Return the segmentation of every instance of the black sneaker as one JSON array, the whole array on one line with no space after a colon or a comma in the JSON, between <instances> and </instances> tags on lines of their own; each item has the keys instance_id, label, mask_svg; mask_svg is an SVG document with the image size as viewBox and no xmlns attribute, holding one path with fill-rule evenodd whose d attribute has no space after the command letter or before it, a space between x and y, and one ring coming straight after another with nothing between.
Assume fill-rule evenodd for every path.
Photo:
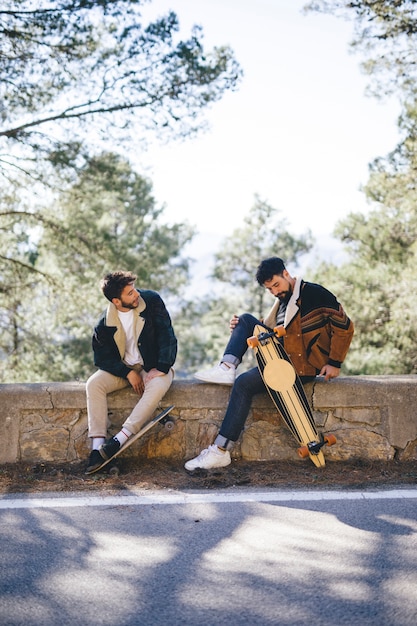
<instances>
[{"instance_id":1,"label":"black sneaker","mask_svg":"<svg viewBox=\"0 0 417 626\"><path fill-rule=\"evenodd\" d=\"M104 443L100 446L99 450L100 456L101 454L102 459L107 460L113 457L116 452L120 449L120 442L113 437L109 439Z\"/></svg>"},{"instance_id":2,"label":"black sneaker","mask_svg":"<svg viewBox=\"0 0 417 626\"><path fill-rule=\"evenodd\" d=\"M88 461L88 465L86 469L86 473L90 473L99 468L103 463L103 458L98 450L92 450L89 457Z\"/></svg>"}]
</instances>

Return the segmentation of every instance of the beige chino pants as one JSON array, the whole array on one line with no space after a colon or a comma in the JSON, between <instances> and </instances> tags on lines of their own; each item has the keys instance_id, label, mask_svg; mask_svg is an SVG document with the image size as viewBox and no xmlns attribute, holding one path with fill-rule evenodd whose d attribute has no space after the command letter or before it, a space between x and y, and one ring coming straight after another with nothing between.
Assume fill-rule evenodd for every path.
<instances>
[{"instance_id":1,"label":"beige chino pants","mask_svg":"<svg viewBox=\"0 0 417 626\"><path fill-rule=\"evenodd\" d=\"M107 394L131 386L127 379L115 376L103 370L98 370L87 380L86 387L88 423L88 437L107 437L108 419L108 413ZM166 374L154 378L145 384L144 392L123 425L128 430L133 434L137 433L143 425L150 421L159 403L170 387L173 379L173 369ZM143 369L140 373L144 381L146 373Z\"/></svg>"}]
</instances>

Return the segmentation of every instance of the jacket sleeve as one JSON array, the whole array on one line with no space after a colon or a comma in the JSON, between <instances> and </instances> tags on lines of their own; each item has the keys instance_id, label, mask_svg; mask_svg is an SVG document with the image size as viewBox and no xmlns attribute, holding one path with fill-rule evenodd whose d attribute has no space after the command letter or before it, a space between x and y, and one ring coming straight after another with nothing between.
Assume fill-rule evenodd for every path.
<instances>
[{"instance_id":1,"label":"jacket sleeve","mask_svg":"<svg viewBox=\"0 0 417 626\"><path fill-rule=\"evenodd\" d=\"M328 318L331 330L330 349L328 361L328 364L340 368L346 356L353 337L354 329L353 323L346 314L341 304L339 304L337 311L331 311Z\"/></svg>"},{"instance_id":2,"label":"jacket sleeve","mask_svg":"<svg viewBox=\"0 0 417 626\"><path fill-rule=\"evenodd\" d=\"M105 325L103 317L95 328L92 340L92 344L94 356L94 364L100 369L122 378L126 378L131 369L124 364L114 339L114 335L116 331L116 327Z\"/></svg>"},{"instance_id":3,"label":"jacket sleeve","mask_svg":"<svg viewBox=\"0 0 417 626\"><path fill-rule=\"evenodd\" d=\"M354 332L354 325L333 293L320 285L305 283L306 297L303 295L302 306L308 302L309 311L306 310L304 330L308 329L312 337L316 336L318 339L316 348L322 347L323 351L328 353L327 360L328 364L340 368L347 354ZM323 339L328 345L324 351Z\"/></svg>"},{"instance_id":4,"label":"jacket sleeve","mask_svg":"<svg viewBox=\"0 0 417 626\"><path fill-rule=\"evenodd\" d=\"M320 285L311 283L304 283L302 288L301 307L301 324L307 359L309 363L320 369L325 363L340 368L347 354L354 332L354 325L335 296L325 288Z\"/></svg>"},{"instance_id":5,"label":"jacket sleeve","mask_svg":"<svg viewBox=\"0 0 417 626\"><path fill-rule=\"evenodd\" d=\"M157 292L149 291L141 291L141 295L145 300L146 304L146 308L144 312L145 318L145 326L139 339L139 349L143 357L146 371L154 367L164 373L168 373L175 361L177 353L177 341L172 324L170 316L162 299Z\"/></svg>"},{"instance_id":6,"label":"jacket sleeve","mask_svg":"<svg viewBox=\"0 0 417 626\"><path fill-rule=\"evenodd\" d=\"M157 363L156 368L160 371L167 373L173 365L176 359L177 353L177 341L169 314L162 299L158 295L156 302L155 318L156 330L158 337L157 342L158 346L157 357Z\"/></svg>"}]
</instances>

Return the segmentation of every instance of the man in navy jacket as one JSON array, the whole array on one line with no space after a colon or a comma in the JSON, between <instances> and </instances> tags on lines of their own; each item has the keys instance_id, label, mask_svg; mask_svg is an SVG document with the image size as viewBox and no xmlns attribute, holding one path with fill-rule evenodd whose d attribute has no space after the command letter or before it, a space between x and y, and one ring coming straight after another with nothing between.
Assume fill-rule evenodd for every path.
<instances>
[{"instance_id":1,"label":"man in navy jacket","mask_svg":"<svg viewBox=\"0 0 417 626\"><path fill-rule=\"evenodd\" d=\"M104 296L109 300L109 304L95 328L92 343L95 365L99 368L88 380L86 384L88 423L88 434L92 441L92 448L88 462L87 472L93 471L125 444L129 437L139 431L142 426L150 420L160 401L169 389L173 379L173 366L177 352L177 342L169 314L162 299L157 292L149 290L139 290L135 288L136 275L130 272L118 271L108 274L103 280L101 286ZM107 394L130 385L139 396L138 402L124 423L120 432L106 441L108 418Z\"/></svg>"}]
</instances>

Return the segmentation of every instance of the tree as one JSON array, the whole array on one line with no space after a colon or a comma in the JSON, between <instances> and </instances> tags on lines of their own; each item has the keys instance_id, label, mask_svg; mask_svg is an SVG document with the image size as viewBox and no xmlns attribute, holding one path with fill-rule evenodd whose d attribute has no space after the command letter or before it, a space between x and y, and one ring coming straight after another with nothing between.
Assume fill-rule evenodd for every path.
<instances>
[{"instance_id":1,"label":"tree","mask_svg":"<svg viewBox=\"0 0 417 626\"><path fill-rule=\"evenodd\" d=\"M344 242L350 258L349 262L338 268L338 272L343 279L344 286L338 286L342 293L349 293L349 310L355 322L356 330L353 348L348 355L347 364L353 373L415 373L417 369L417 360L415 356L415 340L417 336L417 322L407 312L417 306L416 289L417 214L416 207L417 195L415 186L408 184L411 170L395 173L385 164L379 164L375 161L365 192L373 207L367 215L351 213L336 226L335 235Z\"/></svg>"},{"instance_id":2,"label":"tree","mask_svg":"<svg viewBox=\"0 0 417 626\"><path fill-rule=\"evenodd\" d=\"M0 58L0 184L0 288L3 298L0 321L5 331L0 342L0 351L5 360L2 374L32 380L51 374L59 378L79 371L76 349L69 355L86 328L86 320L77 318L72 334L53 335L58 318L63 329L69 321L69 307L64 310L56 296L63 283L69 301L76 285L95 283L103 267L121 263L133 266L141 258L139 276L157 288L169 274L173 292L187 272L187 262L178 252L191 235L187 226L157 224L163 209L155 209L148 182L135 175L116 158L103 162L103 150L136 155L150 137L167 140L185 137L204 127L203 111L240 83L241 70L228 46L204 50L202 28L195 26L188 37L180 38L178 17L173 11L147 24L140 15L146 0L4 0L0 8L0 31L3 49ZM51 335L50 347L44 352L36 348L37 341L41 346L46 333ZM29 323L37 315L38 326ZM123 215L122 197L126 203ZM15 359L10 370L12 354Z\"/></svg>"},{"instance_id":3,"label":"tree","mask_svg":"<svg viewBox=\"0 0 417 626\"><path fill-rule=\"evenodd\" d=\"M402 98L410 96L414 99L416 91L416 82L417 76L415 38L417 34L417 18L415 0L313 0L306 5L305 10L329 13L345 19L354 19L354 33L351 45L352 49L361 53L364 57L362 67L366 73L372 76L373 84L370 88L370 93L377 97L393 93L398 96L400 92Z\"/></svg>"},{"instance_id":4,"label":"tree","mask_svg":"<svg viewBox=\"0 0 417 626\"><path fill-rule=\"evenodd\" d=\"M354 251L347 246L348 261L338 266L322 263L311 278L323 284L341 297L345 309L355 324L355 334L343 368L345 374L411 374L417 372L417 361L415 348L417 336L417 324L412 313L417 302L415 296L417 286L415 244L413 256L409 250L409 262L405 265L388 257L379 256L369 263L369 247L362 248L363 256L357 252L358 239L353 240ZM372 218L367 225L360 218L358 226L365 238L367 232L372 233ZM384 232L388 236L392 222L386 221ZM382 231L382 223L378 221L378 229ZM353 214L349 219L354 220Z\"/></svg>"},{"instance_id":5,"label":"tree","mask_svg":"<svg viewBox=\"0 0 417 626\"><path fill-rule=\"evenodd\" d=\"M163 209L156 207L150 181L135 173L128 162L114 153L105 153L85 164L72 188L64 191L50 209L50 214L60 214L60 229L58 234L48 228L37 233L35 272L29 273L23 265L22 276L18 276L15 264L8 271L13 271L4 294L2 320L4 328L1 344L4 359L0 368L2 381L71 380L85 377L92 371L91 332L98 315L106 306L99 288L100 278L109 271L120 268L134 271L138 276L138 286L156 289L171 297L179 292L181 286L188 278L188 260L182 257L182 249L192 237L193 231L189 226L181 224L164 224L161 220ZM24 289L20 289L24 276L26 281ZM16 246L18 250L22 241L18 240Z\"/></svg>"},{"instance_id":6,"label":"tree","mask_svg":"<svg viewBox=\"0 0 417 626\"><path fill-rule=\"evenodd\" d=\"M223 46L205 51L201 27L195 27L188 38L179 38L179 18L172 11L150 23L142 23L141 9L147 0L17 0L5 0L0 9L0 33L2 40L2 53L0 57L0 176L3 180L0 190L0 230L14 228L31 233L35 222L56 233L60 228L59 217L54 213L45 220L44 207L54 195L77 181L77 173L94 155L110 148L128 155L136 154L148 138L172 139L192 134L204 126L203 111L222 96L226 90L237 88L241 72L230 48ZM5 245L0 251L4 263L15 263L15 257ZM9 205L10 191L21 201ZM27 263L27 271L35 270L33 263Z\"/></svg>"},{"instance_id":7,"label":"tree","mask_svg":"<svg viewBox=\"0 0 417 626\"><path fill-rule=\"evenodd\" d=\"M256 195L254 204L247 215L243 220L243 226L236 228L231 235L223 241L220 252L215 255L214 278L230 287L237 292L240 301L246 308L261 318L265 313L265 293L257 284L254 277L255 270L262 259L272 256L279 256L284 259L285 263L296 265L301 255L307 253L311 248L313 243L310 231L299 237L292 236L287 229L287 220L279 216L279 211L261 199Z\"/></svg>"},{"instance_id":8,"label":"tree","mask_svg":"<svg viewBox=\"0 0 417 626\"><path fill-rule=\"evenodd\" d=\"M218 361L223 350L228 336L229 319L234 308L229 296L221 296L211 295L209 303L206 298L196 298L189 302L184 302L175 313L173 318L175 331L179 340L178 345L178 354L175 366L176 377L186 377L198 369L204 364L212 364Z\"/></svg>"},{"instance_id":9,"label":"tree","mask_svg":"<svg viewBox=\"0 0 417 626\"><path fill-rule=\"evenodd\" d=\"M0 160L3 176L10 177L12 171L25 171L36 179L40 177L39 163L42 158L54 168L79 165L85 151L102 142L120 146L126 140L131 148L145 139L148 132L165 137L185 136L201 127L201 111L222 96L225 90L235 88L240 78L240 69L230 49L224 46L204 51L201 27L194 27L188 39L178 38L179 24L177 15L173 11L146 25L142 24L141 7L146 0L27 0L4 0L0 12L0 31L3 47L0 63L0 85L1 155L10 154Z\"/></svg>"},{"instance_id":10,"label":"tree","mask_svg":"<svg viewBox=\"0 0 417 626\"><path fill-rule=\"evenodd\" d=\"M165 289L175 295L188 278L189 263L187 259L181 257L181 250L195 233L187 224L164 224L161 220L164 207L157 207L152 192L152 185L149 180L137 174L130 163L116 153L104 153L90 159L80 171L77 180L71 188L62 192L58 205L53 204L53 210L61 216L61 228L67 235L64 246L61 238L57 238L50 230L46 230L38 247L41 256L37 264L44 268L56 268L59 274L70 273L75 279L76 284L89 285L94 277L122 264L125 269L134 269L139 281L149 283L156 289Z\"/></svg>"},{"instance_id":11,"label":"tree","mask_svg":"<svg viewBox=\"0 0 417 626\"><path fill-rule=\"evenodd\" d=\"M353 2L346 0L314 0L305 7L306 11L321 11L345 18L354 20L355 28L351 45L352 50L362 55L362 69L370 78L368 93L380 99L392 94L399 100L402 110L398 123L402 139L397 147L384 159L378 158L373 166L380 170L384 167L390 172L405 172L410 166L412 170L416 165L417 130L416 124L417 114L417 12L415 0L357 0Z\"/></svg>"},{"instance_id":12,"label":"tree","mask_svg":"<svg viewBox=\"0 0 417 626\"><path fill-rule=\"evenodd\" d=\"M210 293L210 297L198 298L184 305L182 311L175 317L175 326L181 338L177 363L177 370L182 374L215 362L221 355L229 334L229 321L233 313L251 312L260 318L264 317L272 303L270 293L265 299L266 291L256 283L255 276L256 268L262 259L272 256L280 256L289 264L297 265L300 257L312 248L312 239L310 233L297 237L290 234L286 227L287 221L280 216L280 212L255 195L255 202L247 216L242 218L242 226L237 226L233 233L222 242L220 251L215 254L212 278L216 281ZM249 353L243 367L254 365L254 360Z\"/></svg>"},{"instance_id":13,"label":"tree","mask_svg":"<svg viewBox=\"0 0 417 626\"><path fill-rule=\"evenodd\" d=\"M337 267L329 265L320 267L316 275L340 293L348 294L347 309L355 323L356 333L344 367L348 372L358 374L417 373L415 351L417 324L410 313L417 305L416 286L417 219L415 174L417 163L417 104L416 79L417 55L416 51L417 17L415 2L404 0L360 0L352 2L338 0L309 3L309 9L324 11L355 20L355 30L352 48L364 54L363 69L371 78L368 92L379 97L395 93L401 102L402 112L398 121L402 141L385 157L377 157L370 166L370 177L364 190L371 207L367 214L351 213L336 226L335 235L345 243L349 261Z\"/></svg>"}]
</instances>

